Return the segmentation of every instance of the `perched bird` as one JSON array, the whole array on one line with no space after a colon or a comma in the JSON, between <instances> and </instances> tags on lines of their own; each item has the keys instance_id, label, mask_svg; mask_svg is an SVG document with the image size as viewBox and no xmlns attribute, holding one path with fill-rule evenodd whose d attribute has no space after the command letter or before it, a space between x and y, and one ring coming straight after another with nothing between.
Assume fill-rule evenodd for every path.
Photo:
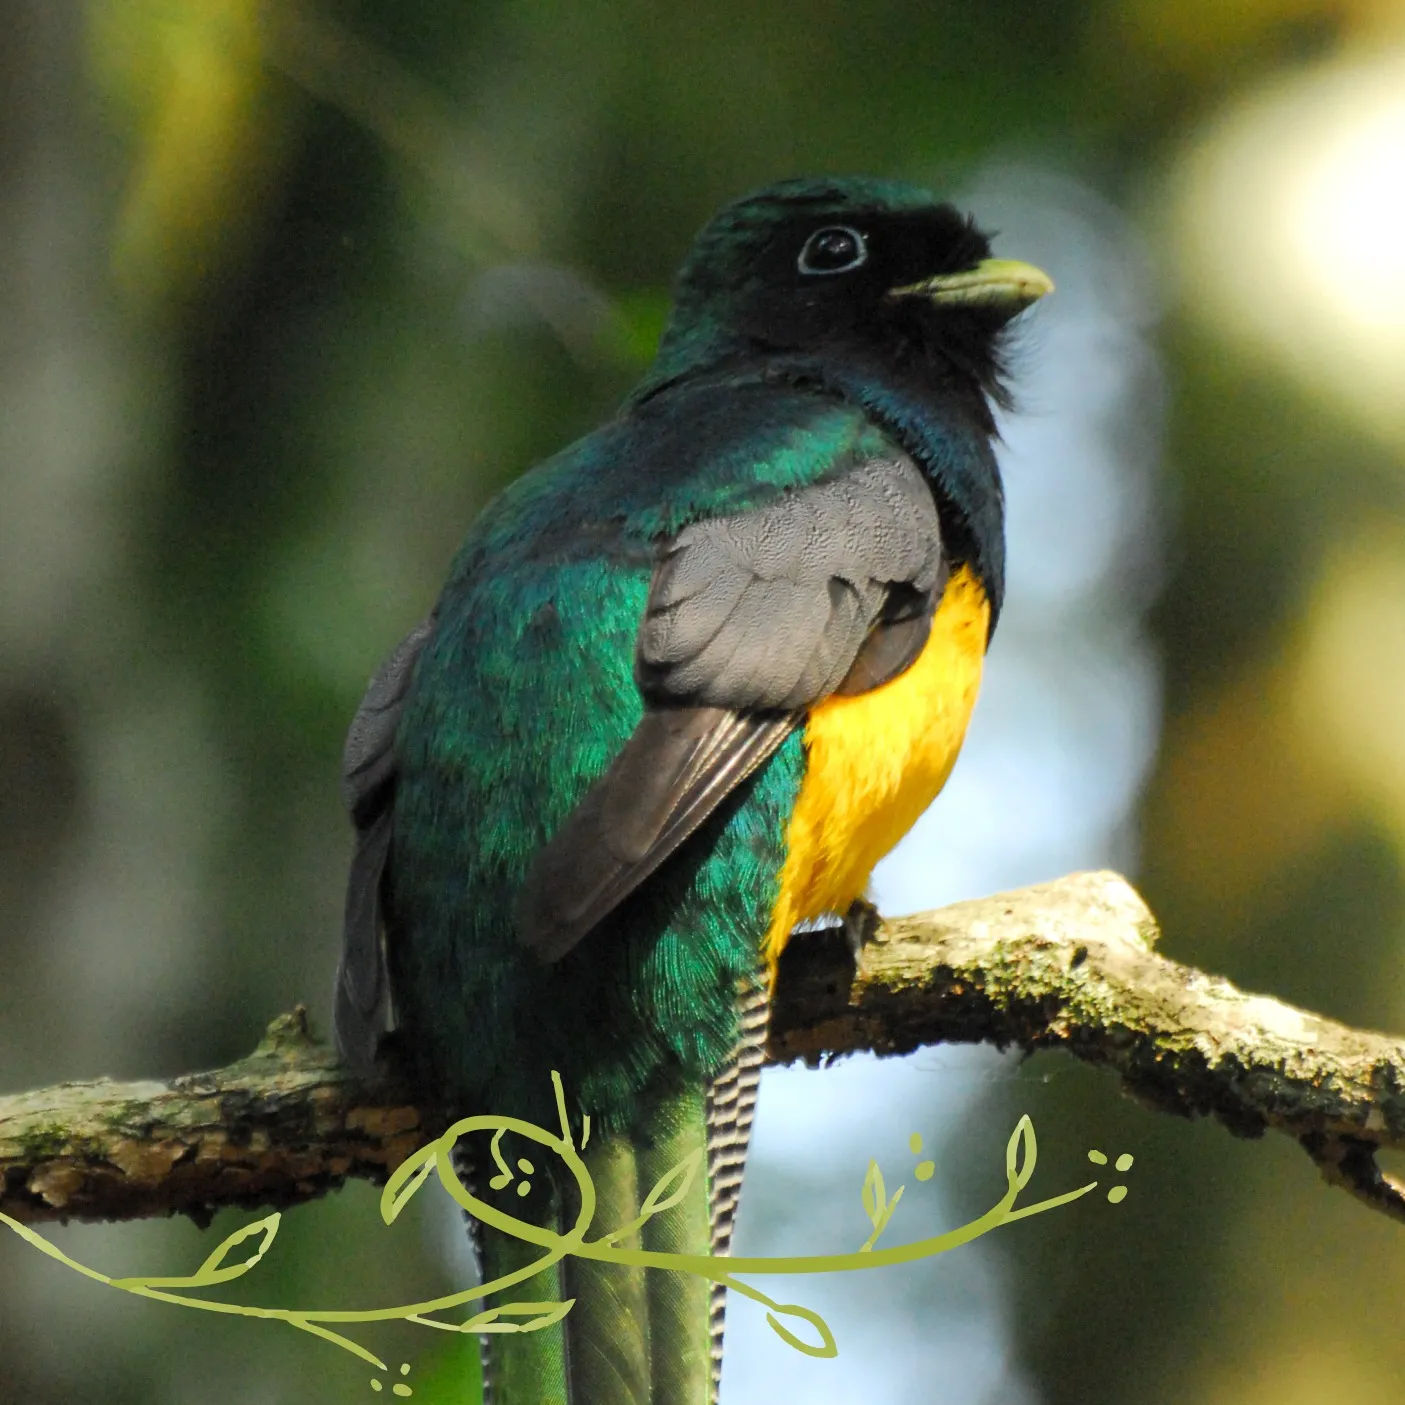
<instances>
[{"instance_id":1,"label":"perched bird","mask_svg":"<svg viewBox=\"0 0 1405 1405\"><path fill-rule=\"evenodd\" d=\"M851 909L874 868L941 790L963 740L1003 590L1003 497L992 445L1006 323L1053 286L1037 268L991 256L988 238L951 206L909 185L855 177L782 182L729 205L701 231L682 269L657 360L611 421L511 484L473 524L431 617L403 642L373 681L348 736L343 789L357 832L337 993L337 1038L350 1061L369 1066L388 1018L415 1071L463 1108L557 1125L551 1071L558 1071L598 1197L590 1239L634 1221L649 1190L692 1154L701 1170L684 1198L620 1242L697 1255L728 1249L778 957L798 922ZM558 1327L493 1337L488 1371L494 1405L705 1405L716 1398L721 1352L721 1294L696 1276L569 1259L506 1295L575 1303ZM533 1224L572 1219L571 1191L510 1138L476 1164L478 1191ZM479 1227L485 1275L504 1274L540 1252Z\"/></svg>"}]
</instances>

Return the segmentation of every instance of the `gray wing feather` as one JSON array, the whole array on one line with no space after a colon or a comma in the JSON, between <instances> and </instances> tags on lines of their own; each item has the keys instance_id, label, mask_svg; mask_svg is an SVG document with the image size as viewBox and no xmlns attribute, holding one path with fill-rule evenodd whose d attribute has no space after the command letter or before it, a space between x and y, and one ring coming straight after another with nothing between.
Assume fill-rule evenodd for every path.
<instances>
[{"instance_id":1,"label":"gray wing feather","mask_svg":"<svg viewBox=\"0 0 1405 1405\"><path fill-rule=\"evenodd\" d=\"M647 703L644 717L621 752L534 859L518 907L519 938L545 961L558 960L674 852L732 790L767 760L802 720L805 708L829 694L875 688L910 665L923 648L947 576L937 512L930 487L910 459L864 461L843 475L788 494L760 510L692 523L665 545L656 568L637 642L636 675Z\"/></svg>"},{"instance_id":2,"label":"gray wing feather","mask_svg":"<svg viewBox=\"0 0 1405 1405\"><path fill-rule=\"evenodd\" d=\"M536 856L518 902L517 923L520 938L542 961L556 962L675 852L732 789L766 761L793 728L795 719L786 714L744 715L717 709L650 709L608 770L587 792L550 843Z\"/></svg>"},{"instance_id":3,"label":"gray wing feather","mask_svg":"<svg viewBox=\"0 0 1405 1405\"><path fill-rule=\"evenodd\" d=\"M702 521L684 529L669 546L656 572L639 638L638 672L647 697L660 700L733 708L798 709L838 689L882 612L892 587L900 585L926 598L939 593L944 563L935 503L921 472L908 459L866 462L843 476L791 494L756 512Z\"/></svg>"},{"instance_id":4,"label":"gray wing feather","mask_svg":"<svg viewBox=\"0 0 1405 1405\"><path fill-rule=\"evenodd\" d=\"M391 848L396 770L395 738L416 661L433 629L432 617L406 637L374 676L349 729L343 755L342 798L356 829L356 841L348 879L343 928L343 947L336 980L334 1018L336 1041L343 1058L361 1073L372 1070L378 1040L387 1023L389 999L383 945L382 883Z\"/></svg>"}]
</instances>

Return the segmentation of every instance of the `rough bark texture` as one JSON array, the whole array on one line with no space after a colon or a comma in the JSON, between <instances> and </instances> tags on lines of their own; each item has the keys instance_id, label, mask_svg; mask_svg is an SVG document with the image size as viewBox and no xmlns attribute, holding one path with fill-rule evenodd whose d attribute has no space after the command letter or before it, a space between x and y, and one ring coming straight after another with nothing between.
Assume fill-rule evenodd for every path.
<instances>
[{"instance_id":1,"label":"rough bark texture","mask_svg":"<svg viewBox=\"0 0 1405 1405\"><path fill-rule=\"evenodd\" d=\"M985 1042L1028 1049L1058 1048L1115 1070L1127 1091L1158 1109L1186 1116L1214 1115L1237 1135L1256 1136L1271 1126L1296 1138L1331 1181L1393 1217L1405 1220L1405 1189L1375 1166L1377 1149L1405 1145L1405 1043L1337 1024L1155 955L1156 922L1133 889L1116 874L1095 872L880 924L856 961L839 931L796 940L782 964L768 1048L772 1062L815 1061L860 1049L896 1054L939 1042ZM225 1069L160 1083L76 1083L0 1099L0 1209L19 1220L124 1219L181 1212L202 1220L220 1205L288 1205L317 1196L352 1176L380 1179L447 1124L446 1116L391 1079L370 1087L339 1069L333 1050L311 1038L302 1009L276 1019L254 1055Z\"/></svg>"},{"instance_id":2,"label":"rough bark texture","mask_svg":"<svg viewBox=\"0 0 1405 1405\"><path fill-rule=\"evenodd\" d=\"M348 1176L382 1179L412 1151L447 1126L446 1119L416 1105L407 1089L389 1082L369 1088L341 1069L334 1049L311 1038L304 1008L276 1018L252 1056L220 1070L159 1082L120 1083L109 1080L69 1083L0 1100L0 1210L21 1221L123 1219L184 1212L202 1223L224 1205L291 1205L339 1187Z\"/></svg>"}]
</instances>

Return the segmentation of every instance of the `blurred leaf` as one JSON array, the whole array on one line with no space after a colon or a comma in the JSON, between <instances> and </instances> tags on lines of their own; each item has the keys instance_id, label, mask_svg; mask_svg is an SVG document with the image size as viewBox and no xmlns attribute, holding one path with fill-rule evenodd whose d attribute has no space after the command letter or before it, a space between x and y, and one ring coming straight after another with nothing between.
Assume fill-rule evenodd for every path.
<instances>
[{"instance_id":1,"label":"blurred leaf","mask_svg":"<svg viewBox=\"0 0 1405 1405\"><path fill-rule=\"evenodd\" d=\"M133 161L113 238L112 259L119 286L142 306L182 301L206 291L230 262L246 251L287 145L288 108L269 90L261 25L262 0L94 0L89 11L90 55L97 84L133 127Z\"/></svg>"},{"instance_id":2,"label":"blurred leaf","mask_svg":"<svg viewBox=\"0 0 1405 1405\"><path fill-rule=\"evenodd\" d=\"M640 367L647 366L653 359L666 324L672 302L666 290L650 289L625 294L617 299L625 354Z\"/></svg>"}]
</instances>

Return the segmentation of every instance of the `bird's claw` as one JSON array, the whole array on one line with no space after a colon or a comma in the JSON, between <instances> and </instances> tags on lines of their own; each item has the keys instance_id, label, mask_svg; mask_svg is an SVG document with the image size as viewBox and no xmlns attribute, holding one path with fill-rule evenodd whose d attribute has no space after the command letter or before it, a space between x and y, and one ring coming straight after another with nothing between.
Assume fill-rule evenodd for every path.
<instances>
[{"instance_id":1,"label":"bird's claw","mask_svg":"<svg viewBox=\"0 0 1405 1405\"><path fill-rule=\"evenodd\" d=\"M876 935L881 919L878 909L864 898L857 898L852 903L842 919L842 928L851 952L857 962L864 946Z\"/></svg>"}]
</instances>

